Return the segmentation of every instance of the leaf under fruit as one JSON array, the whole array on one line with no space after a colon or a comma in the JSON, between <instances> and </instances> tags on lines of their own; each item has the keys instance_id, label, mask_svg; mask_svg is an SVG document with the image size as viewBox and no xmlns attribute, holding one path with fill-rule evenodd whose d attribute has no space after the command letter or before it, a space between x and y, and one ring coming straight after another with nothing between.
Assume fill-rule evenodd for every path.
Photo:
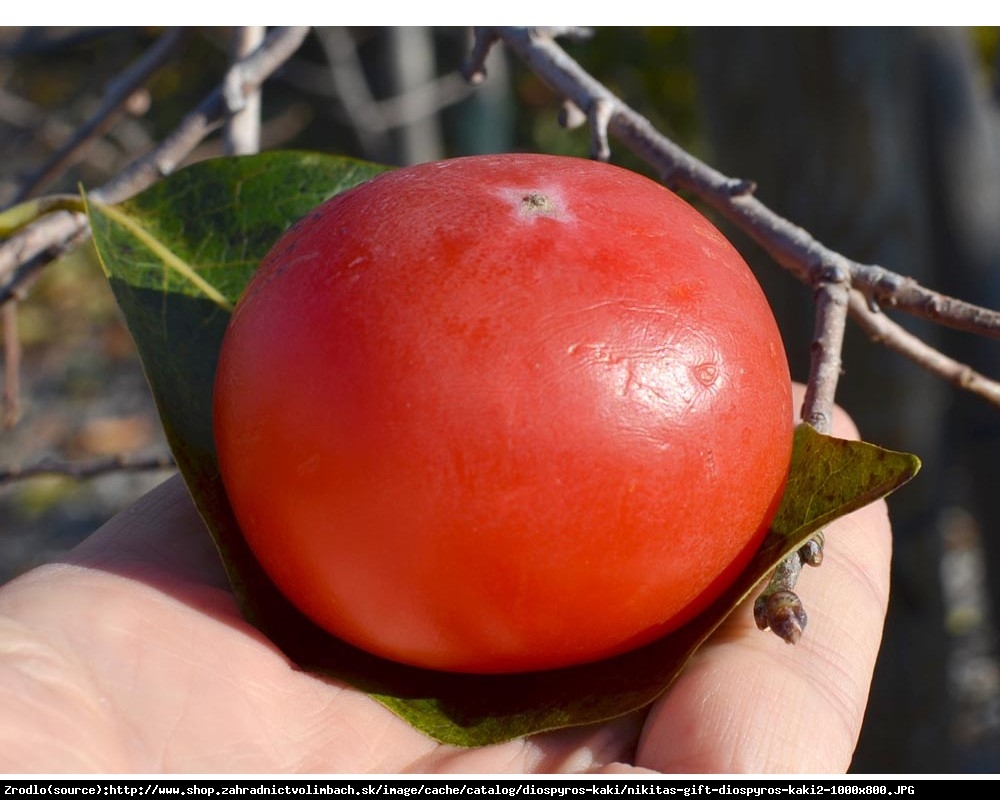
<instances>
[{"instance_id":1,"label":"leaf under fruit","mask_svg":"<svg viewBox=\"0 0 1000 800\"><path fill-rule=\"evenodd\" d=\"M243 612L299 666L366 691L397 714L439 741L460 745L486 745L537 732L609 719L648 705L667 689L696 649L782 560L828 522L889 493L912 477L920 466L915 457L882 449L866 443L833 439L801 425L796 433L790 481L771 532L745 572L712 607L679 631L640 649L601 662L547 672L502 676L461 675L417 669L380 659L329 636L297 612L273 586L251 554L235 520L220 479L212 435L212 390L217 357L230 312L263 255L285 230L323 200L383 171L384 167L336 157L287 152L209 161L181 170L140 195L117 206L88 205L96 248L139 351L171 448L193 496L217 544Z\"/></svg>"}]
</instances>

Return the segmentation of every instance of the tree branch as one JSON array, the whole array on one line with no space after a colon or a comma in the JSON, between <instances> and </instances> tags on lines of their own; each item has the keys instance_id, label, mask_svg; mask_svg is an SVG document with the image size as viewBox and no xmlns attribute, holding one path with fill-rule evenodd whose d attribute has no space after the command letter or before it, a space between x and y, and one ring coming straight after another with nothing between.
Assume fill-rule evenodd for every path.
<instances>
[{"instance_id":1,"label":"tree branch","mask_svg":"<svg viewBox=\"0 0 1000 800\"><path fill-rule=\"evenodd\" d=\"M268 34L263 43L248 56L233 63L219 86L212 92L152 151L132 164L108 182L90 193L95 200L109 204L120 202L150 186L163 177L172 173L197 144L220 126L227 116L242 109L248 96L259 88L265 80L299 48L309 31L308 27L275 28Z\"/></svg>"},{"instance_id":2,"label":"tree branch","mask_svg":"<svg viewBox=\"0 0 1000 800\"><path fill-rule=\"evenodd\" d=\"M299 48L309 29L302 27L275 30L253 52L233 63L220 85L184 118L176 130L151 151L90 194L94 199L107 203L119 202L154 184L161 177L171 172L200 142L230 116L246 107L248 97L254 95L266 78ZM88 221L81 212L66 209L64 203L55 203L56 210L44 214L44 202L42 216L21 227L0 244L0 304L4 325L5 368L3 402L4 423L12 422L17 413L20 349L16 331L16 301L45 266L89 237ZM182 34L173 30L163 37L109 87L103 107L75 135L21 192L25 197L44 180L54 178L86 143L102 133L116 110L176 46ZM45 462L32 468L0 470L0 482L22 479L41 474L63 474L78 478L87 478L117 469L163 469L169 465L162 457L136 462L120 456L85 465Z\"/></svg>"},{"instance_id":3,"label":"tree branch","mask_svg":"<svg viewBox=\"0 0 1000 800\"><path fill-rule=\"evenodd\" d=\"M968 391L995 405L1000 406L1000 382L989 379L967 366L941 353L891 320L876 307L872 307L860 292L852 290L849 302L849 310L852 317L874 342L880 343L906 357L960 389Z\"/></svg>"},{"instance_id":4,"label":"tree branch","mask_svg":"<svg viewBox=\"0 0 1000 800\"><path fill-rule=\"evenodd\" d=\"M202 140L218 127L239 102L236 92L252 93L299 47L308 32L308 27L274 29L269 33L262 45L247 57L234 63L219 86L182 120L178 127L157 146L102 186L90 192L92 198L103 203L120 202L150 186L162 177L171 173ZM54 259L85 239L90 234L84 214L60 211L43 216L0 243L0 304L15 296L22 282Z\"/></svg>"},{"instance_id":5,"label":"tree branch","mask_svg":"<svg viewBox=\"0 0 1000 800\"><path fill-rule=\"evenodd\" d=\"M87 223L83 214L60 210L45 215L20 229L0 244L0 305L19 296L24 285L42 268L86 239L89 234Z\"/></svg>"},{"instance_id":6,"label":"tree branch","mask_svg":"<svg viewBox=\"0 0 1000 800\"><path fill-rule=\"evenodd\" d=\"M13 301L0 306L0 322L2 322L4 363L3 374L2 413L2 428L7 429L14 427L19 416L20 406L20 370L21 350L20 339L17 328L17 302Z\"/></svg>"},{"instance_id":7,"label":"tree branch","mask_svg":"<svg viewBox=\"0 0 1000 800\"><path fill-rule=\"evenodd\" d=\"M388 126L384 120L381 108L372 94L366 78L352 37L348 31L338 27L324 27L317 30L316 34L330 67L330 75L340 105L357 135L362 149L369 158L381 158L389 147Z\"/></svg>"},{"instance_id":8,"label":"tree branch","mask_svg":"<svg viewBox=\"0 0 1000 800\"><path fill-rule=\"evenodd\" d=\"M846 274L832 270L816 290L816 312L815 335L811 348L811 367L801 414L802 420L824 434L832 430L834 400L842 369L842 354L851 289ZM800 599L793 590L804 564L817 565L822 561L823 534L819 531L806 545L788 556L776 570L770 581L755 603L754 615L758 628L769 629L788 643L798 643L809 619Z\"/></svg>"},{"instance_id":9,"label":"tree branch","mask_svg":"<svg viewBox=\"0 0 1000 800\"><path fill-rule=\"evenodd\" d=\"M229 155L243 155L257 153L260 147L261 117L261 95L259 87L254 91L249 93L242 101L242 107L230 116L225 129L225 152ZM238 61L248 56L264 41L266 30L265 26L245 26L236 28L233 37L232 49L234 61ZM238 82L239 72L233 70L227 76L227 81L231 81L231 85L224 85L224 92L234 98L230 105L235 106L241 103L239 99L242 89Z\"/></svg>"},{"instance_id":10,"label":"tree branch","mask_svg":"<svg viewBox=\"0 0 1000 800\"><path fill-rule=\"evenodd\" d=\"M485 76L484 62L491 46L501 40L562 100L561 121L571 123L584 115L591 128L592 156L605 160L610 156L609 133L653 167L668 186L689 191L727 218L800 280L816 289L816 334L812 347L811 369L802 411L803 421L826 433L831 427L848 312L870 336L936 374L1000 407L1000 385L942 354L888 319L879 306L891 307L960 330L1000 339L1000 313L929 290L914 280L877 266L858 263L822 245L802 228L779 216L756 198L754 183L729 177L704 164L657 131L650 122L609 92L556 44L550 31L528 28L478 28L465 75L478 82ZM808 618L793 589L803 564L818 565L823 558L821 534L782 562L754 606L758 626L773 631L787 642L798 642Z\"/></svg>"},{"instance_id":11,"label":"tree branch","mask_svg":"<svg viewBox=\"0 0 1000 800\"><path fill-rule=\"evenodd\" d=\"M88 479L112 472L127 471L149 471L172 470L177 467L170 455L155 455L143 457L133 457L121 455L116 455L85 462L70 462L53 459L44 459L37 464L25 467L12 467L0 468L0 485L8 484L47 475L63 476L79 480Z\"/></svg>"},{"instance_id":12,"label":"tree branch","mask_svg":"<svg viewBox=\"0 0 1000 800\"><path fill-rule=\"evenodd\" d=\"M844 275L853 292L859 292L874 306L890 307L960 330L1000 339L1000 312L928 290L916 281L878 266L858 263L822 245L802 228L781 217L754 197L754 183L728 177L697 159L657 131L650 122L608 91L553 41L548 32L527 28L477 28L475 41L465 73L479 80L485 73L482 65L491 44L500 40L519 57L562 99L582 110L597 128L593 133L595 142L605 141L608 131L657 170L663 181L672 188L688 190L732 222L799 279L812 286L821 286L831 272ZM878 339L925 367L950 362L937 373L955 375L951 360L924 344L918 349L910 341L902 347L902 337L881 318ZM981 376L971 377L967 368L963 378L951 377L952 382L965 388L975 387L979 395L1000 407L991 382ZM829 408L816 407L815 414L832 414L832 397ZM870 314L859 317L874 325ZM851 311L857 320L861 312Z\"/></svg>"},{"instance_id":13,"label":"tree branch","mask_svg":"<svg viewBox=\"0 0 1000 800\"><path fill-rule=\"evenodd\" d=\"M842 369L841 357L846 329L850 288L846 275L836 274L818 286L816 292L816 310L815 337L811 346L811 367L801 414L802 421L809 424L821 433L829 433L832 429L832 416L837 388Z\"/></svg>"},{"instance_id":14,"label":"tree branch","mask_svg":"<svg viewBox=\"0 0 1000 800\"><path fill-rule=\"evenodd\" d=\"M101 105L47 161L24 180L11 205L16 204L36 195L64 172L78 157L88 144L108 131L139 88L168 60L187 35L185 28L171 28L164 34L141 56L123 72L107 85Z\"/></svg>"}]
</instances>

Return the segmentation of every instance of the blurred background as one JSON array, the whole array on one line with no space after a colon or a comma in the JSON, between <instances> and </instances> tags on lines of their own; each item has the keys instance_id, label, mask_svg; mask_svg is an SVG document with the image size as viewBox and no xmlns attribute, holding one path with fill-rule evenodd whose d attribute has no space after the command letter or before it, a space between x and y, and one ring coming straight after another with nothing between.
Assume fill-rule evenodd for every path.
<instances>
[{"instance_id":1,"label":"blurred background","mask_svg":"<svg viewBox=\"0 0 1000 800\"><path fill-rule=\"evenodd\" d=\"M586 39L562 44L588 71L672 139L728 175L756 180L761 201L851 259L881 265L949 294L1000 310L1000 28L598 28ZM1000 410L952 388L850 330L838 400L853 413L867 441L920 455L924 471L890 502L896 539L892 599L875 685L852 771L914 773L1000 772L1000 672L994 623L1000 614ZM169 473L161 464L169 455L129 337L89 246L47 267L4 323L6 392L20 382L18 420L0 433L0 581L60 554ZM262 148L305 148L400 165L458 155L519 150L587 156L588 133L558 126L558 101L533 73L497 47L490 56L488 81L473 88L457 72L472 42L467 28L315 28L297 54L267 83L263 96ZM154 28L0 28L0 210L33 180L45 194L99 186L172 130L188 110L217 85L231 57L232 29L188 29L173 55L98 138L61 174L44 178L39 169L95 110L116 77L164 34ZM728 232L757 272L782 325L794 378L807 376L813 312L810 293L733 230ZM897 319L926 340L991 377L1000 377L1000 346L996 341ZM54 476L19 478L15 473L49 460L80 470L121 455L138 466L84 479ZM612 142L613 161L648 174L650 169ZM199 146L191 161L223 154L217 137Z\"/></svg>"}]
</instances>

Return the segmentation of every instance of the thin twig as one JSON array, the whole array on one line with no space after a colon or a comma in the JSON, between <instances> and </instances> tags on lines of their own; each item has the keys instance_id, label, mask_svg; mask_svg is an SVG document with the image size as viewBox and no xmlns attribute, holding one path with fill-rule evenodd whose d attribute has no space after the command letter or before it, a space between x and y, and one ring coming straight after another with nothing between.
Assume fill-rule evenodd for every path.
<instances>
[{"instance_id":1,"label":"thin twig","mask_svg":"<svg viewBox=\"0 0 1000 800\"><path fill-rule=\"evenodd\" d=\"M463 100L471 94L474 90L459 73L454 72L439 76L403 93L376 101L379 107L381 124L387 129L402 127L432 116L442 110Z\"/></svg>"},{"instance_id":2,"label":"thin twig","mask_svg":"<svg viewBox=\"0 0 1000 800\"><path fill-rule=\"evenodd\" d=\"M900 309L918 317L962 331L1000 339L1000 315L995 311L981 308L971 303L927 290L912 278L902 276L880 267L854 264L852 268L852 285L866 296L870 302L884 307Z\"/></svg>"},{"instance_id":3,"label":"thin twig","mask_svg":"<svg viewBox=\"0 0 1000 800\"><path fill-rule=\"evenodd\" d=\"M70 165L76 161L87 146L110 129L136 92L171 56L187 35L185 28L171 28L123 72L107 85L100 106L46 162L25 179L11 204L16 204L36 195L58 178Z\"/></svg>"},{"instance_id":4,"label":"thin twig","mask_svg":"<svg viewBox=\"0 0 1000 800\"><path fill-rule=\"evenodd\" d=\"M348 32L341 28L321 28L316 32L325 52L329 68L325 73L333 87L326 93L318 86L309 86L312 93L323 93L336 98L343 111L338 117L354 128L359 135L381 135L395 128L403 127L427 118L471 95L475 90L461 72L449 72L433 78L400 94L379 99L374 96L368 86L354 40Z\"/></svg>"},{"instance_id":5,"label":"thin twig","mask_svg":"<svg viewBox=\"0 0 1000 800\"><path fill-rule=\"evenodd\" d=\"M309 31L308 27L277 28L270 31L263 44L247 57L231 65L220 86L203 99L157 147L90 194L94 200L107 204L117 203L150 186L176 169L197 144L218 128L228 115L240 109L247 95L253 92L299 48Z\"/></svg>"},{"instance_id":6,"label":"thin twig","mask_svg":"<svg viewBox=\"0 0 1000 800\"><path fill-rule=\"evenodd\" d=\"M461 69L462 75L473 85L480 85L487 77L486 62L490 51L495 43L499 41L499 36L493 28L485 27L478 27L473 30L474 35L471 50Z\"/></svg>"},{"instance_id":7,"label":"thin twig","mask_svg":"<svg viewBox=\"0 0 1000 800\"><path fill-rule=\"evenodd\" d=\"M261 94L259 86L255 91L248 93L243 101L242 108L234 113L227 121L224 134L226 155L247 155L259 152L261 127ZM233 35L232 52L235 62L243 59L255 50L265 40L266 26L244 26L236 28ZM234 97L239 96L240 86L225 87L224 91L232 93ZM234 80L238 73L234 71L230 73Z\"/></svg>"},{"instance_id":8,"label":"thin twig","mask_svg":"<svg viewBox=\"0 0 1000 800\"><path fill-rule=\"evenodd\" d=\"M20 372L21 350L17 316L17 301L13 299L0 306L0 315L2 319L4 363L3 377L2 422L3 428L8 429L15 427L20 411Z\"/></svg>"},{"instance_id":9,"label":"thin twig","mask_svg":"<svg viewBox=\"0 0 1000 800\"><path fill-rule=\"evenodd\" d=\"M802 421L823 433L830 433L832 429L835 395L842 369L841 357L846 329L850 288L845 274L835 274L828 280L821 283L816 290L816 308L815 335L811 347L811 367L801 414Z\"/></svg>"},{"instance_id":10,"label":"thin twig","mask_svg":"<svg viewBox=\"0 0 1000 800\"><path fill-rule=\"evenodd\" d=\"M90 233L83 214L60 210L42 216L34 222L26 225L0 244L0 304L20 295L22 287L44 267L85 240Z\"/></svg>"},{"instance_id":11,"label":"thin twig","mask_svg":"<svg viewBox=\"0 0 1000 800\"><path fill-rule=\"evenodd\" d=\"M354 40L348 31L340 27L322 27L316 33L330 68L330 76L337 93L339 104L357 135L362 148L368 158L384 159L389 149L388 125L383 117L382 108L374 97L368 84Z\"/></svg>"},{"instance_id":12,"label":"thin twig","mask_svg":"<svg viewBox=\"0 0 1000 800\"><path fill-rule=\"evenodd\" d=\"M170 455L157 455L138 457L116 455L85 462L70 462L53 459L45 459L36 464L24 467L13 466L0 469L0 485L7 484L47 475L68 477L78 480L88 479L112 472L129 471L160 471L173 470L177 466Z\"/></svg>"},{"instance_id":13,"label":"thin twig","mask_svg":"<svg viewBox=\"0 0 1000 800\"><path fill-rule=\"evenodd\" d=\"M833 270L816 289L816 311L815 334L811 347L811 367L801 414L802 420L824 434L832 430L835 396L842 369L841 357L846 329L850 291L847 274ZM784 559L755 603L754 614L758 627L771 630L786 642L795 644L799 640L806 626L808 617L800 598L793 590L804 564L817 565L822 561L823 536L820 532L801 548Z\"/></svg>"},{"instance_id":14,"label":"thin twig","mask_svg":"<svg viewBox=\"0 0 1000 800\"><path fill-rule=\"evenodd\" d=\"M860 292L852 291L849 302L849 310L852 318L869 336L874 342L880 343L915 362L927 370L959 388L970 392L1000 407L1000 382L989 379L968 366L951 358L930 346L889 318L877 308L873 309Z\"/></svg>"},{"instance_id":15,"label":"thin twig","mask_svg":"<svg viewBox=\"0 0 1000 800\"><path fill-rule=\"evenodd\" d=\"M153 184L176 168L197 144L217 128L231 110L232 96L227 99L220 85L181 121L179 126L155 148L89 195L95 200L110 204L122 201ZM40 218L0 243L0 304L15 295L20 284L51 261L85 239L89 234L86 218L78 213L59 211ZM244 92L252 92L299 47L308 32L308 27L275 29L269 33L263 44L248 57L232 65L223 83L226 87L238 86Z\"/></svg>"},{"instance_id":16,"label":"thin twig","mask_svg":"<svg viewBox=\"0 0 1000 800\"><path fill-rule=\"evenodd\" d=\"M241 104L240 96L251 93L300 46L309 28L276 29L252 54L231 66L222 84L186 116L178 128L150 152L91 194L94 199L107 203L119 202L149 186L171 171L214 129ZM14 302L39 275L42 268L89 237L89 228L84 214L60 208L20 228L0 244L0 299L6 324L14 313ZM32 468L0 471L0 480L13 480L45 473L57 473L82 478L122 469L164 468L164 460L160 458L136 464L117 457L89 465L42 464ZM5 337L5 349L4 419L9 419L17 405L7 397L16 397L18 377L19 349L12 350L20 340L8 333Z\"/></svg>"}]
</instances>

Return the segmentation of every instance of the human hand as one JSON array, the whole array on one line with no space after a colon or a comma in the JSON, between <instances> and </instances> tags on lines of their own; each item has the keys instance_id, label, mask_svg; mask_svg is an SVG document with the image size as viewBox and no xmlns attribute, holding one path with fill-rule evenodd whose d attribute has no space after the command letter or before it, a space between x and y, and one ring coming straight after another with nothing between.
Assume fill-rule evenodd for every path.
<instances>
[{"instance_id":1,"label":"human hand","mask_svg":"<svg viewBox=\"0 0 1000 800\"><path fill-rule=\"evenodd\" d=\"M885 614L889 586L890 530L884 502L875 503L828 526L824 566L804 572L798 583L809 611L808 631L794 648L756 629L749 606L738 609L697 653L668 692L648 709L611 722L537 735L490 747L465 749L436 744L359 691L297 670L267 639L241 618L210 539L181 480L173 477L115 518L59 562L39 568L0 588L0 770L7 772L142 773L428 773L627 772L635 770L692 773L833 773L847 770L860 731ZM834 435L857 436L850 420L837 413Z\"/></svg>"}]
</instances>

